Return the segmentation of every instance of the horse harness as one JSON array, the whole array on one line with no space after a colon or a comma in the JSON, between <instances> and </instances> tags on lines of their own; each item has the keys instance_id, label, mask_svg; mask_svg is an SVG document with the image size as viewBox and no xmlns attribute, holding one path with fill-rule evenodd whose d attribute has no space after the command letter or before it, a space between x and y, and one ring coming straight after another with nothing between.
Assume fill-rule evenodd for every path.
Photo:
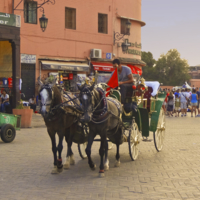
<instances>
[{"instance_id":1,"label":"horse harness","mask_svg":"<svg viewBox=\"0 0 200 200\"><path fill-rule=\"evenodd\" d=\"M54 92L50 86L48 85L44 85L41 89L39 93L39 99L41 100L40 92L44 89L47 89L48 93L49 93L50 97L52 100L50 104L42 103L40 104L43 106L50 106L50 109L47 116L48 121L54 121L58 119L62 113L62 112L59 112L58 114L58 110L61 109L61 111L64 111L64 113L70 114L76 116L77 116L77 114L76 109L79 113L81 112L78 107L74 108L73 112L69 113L70 112L66 112L65 107L66 109L66 104L70 106L69 107L75 107L75 104L78 105L77 103L74 103L74 100L78 99L78 97L74 98L70 97L70 95L66 93L63 94L63 98L66 100L60 104L56 105L57 106L51 107L53 106L54 96ZM70 105L69 104L70 102Z\"/></svg>"},{"instance_id":2,"label":"horse harness","mask_svg":"<svg viewBox=\"0 0 200 200\"><path fill-rule=\"evenodd\" d=\"M122 108L120 102L110 97L106 97L104 92L102 88L96 88L96 89L99 93L102 98L101 99L96 107L94 108L93 113L92 122L96 124L99 124L104 122L108 120L110 114L115 117L119 120L119 122L121 121ZM115 104L118 109L118 116L113 113L112 111L108 111L108 108L107 101L109 101ZM97 109L101 102L103 102L103 108L97 110ZM117 125L121 124L122 123L117 123L119 124Z\"/></svg>"}]
</instances>

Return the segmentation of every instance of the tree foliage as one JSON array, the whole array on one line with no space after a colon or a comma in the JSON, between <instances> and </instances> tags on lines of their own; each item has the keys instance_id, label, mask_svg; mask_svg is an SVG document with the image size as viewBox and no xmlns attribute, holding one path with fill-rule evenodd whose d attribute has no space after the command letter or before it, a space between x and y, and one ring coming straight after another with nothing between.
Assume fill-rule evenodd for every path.
<instances>
[{"instance_id":1,"label":"tree foliage","mask_svg":"<svg viewBox=\"0 0 200 200\"><path fill-rule=\"evenodd\" d=\"M143 71L143 75L146 80L151 81L151 80L158 81L164 84L165 85L170 85L172 86L181 85L186 81L190 80L190 75L188 74L189 66L187 60L183 59L181 59L180 54L176 49L172 49L168 51L166 55L162 54L158 60L156 62L153 58L153 57L152 53L148 52L142 52L142 60L147 64Z\"/></svg>"},{"instance_id":2,"label":"tree foliage","mask_svg":"<svg viewBox=\"0 0 200 200\"><path fill-rule=\"evenodd\" d=\"M142 59L141 57L142 61L143 61L147 64L146 65L143 69L143 76L144 76L146 80L151 81L155 80L154 79L154 68L153 68L156 62L156 61L153 57L152 53L150 52L142 52Z\"/></svg>"}]
</instances>

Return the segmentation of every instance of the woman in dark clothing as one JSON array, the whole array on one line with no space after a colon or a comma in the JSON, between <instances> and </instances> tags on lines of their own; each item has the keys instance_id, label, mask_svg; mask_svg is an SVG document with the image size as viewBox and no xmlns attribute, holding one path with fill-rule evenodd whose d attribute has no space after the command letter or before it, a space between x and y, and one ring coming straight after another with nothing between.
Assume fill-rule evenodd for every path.
<instances>
[{"instance_id":1,"label":"woman in dark clothing","mask_svg":"<svg viewBox=\"0 0 200 200\"><path fill-rule=\"evenodd\" d=\"M171 91L168 97L168 105L167 110L170 118L171 115L173 117L172 113L173 111L174 99L173 94Z\"/></svg>"}]
</instances>

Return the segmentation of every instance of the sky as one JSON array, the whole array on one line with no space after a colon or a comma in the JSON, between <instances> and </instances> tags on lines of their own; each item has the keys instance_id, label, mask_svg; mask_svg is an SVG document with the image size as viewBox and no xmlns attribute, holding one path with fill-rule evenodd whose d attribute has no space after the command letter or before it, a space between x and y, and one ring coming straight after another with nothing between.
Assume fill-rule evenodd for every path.
<instances>
[{"instance_id":1,"label":"sky","mask_svg":"<svg viewBox=\"0 0 200 200\"><path fill-rule=\"evenodd\" d=\"M142 0L142 19L146 24L146 26L142 27L142 51L151 52L156 60L160 57L161 54L165 54L171 49L177 49L181 55L181 58L188 60L188 65L193 66L200 65L200 7L200 0Z\"/></svg>"}]
</instances>

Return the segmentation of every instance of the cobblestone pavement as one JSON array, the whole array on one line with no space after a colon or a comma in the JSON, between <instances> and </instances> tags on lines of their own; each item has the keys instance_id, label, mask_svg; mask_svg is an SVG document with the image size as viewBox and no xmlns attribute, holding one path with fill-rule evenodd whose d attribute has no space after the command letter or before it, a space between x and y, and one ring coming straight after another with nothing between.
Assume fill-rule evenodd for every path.
<instances>
[{"instance_id":1,"label":"cobblestone pavement","mask_svg":"<svg viewBox=\"0 0 200 200\"><path fill-rule=\"evenodd\" d=\"M104 178L98 178L98 168L94 171L90 170L86 160L82 160L79 156L76 144L73 144L73 150L75 155L76 165L67 170L57 175L52 175L51 172L53 165L53 158L51 150L51 143L41 116L37 114L33 118L32 128L17 131L16 139L11 143L6 144L0 141L0 147L1 151L0 158L0 200L58 200L83 199L102 200L135 199L200 199L200 132L199 128L200 118L183 117L175 118L166 118L167 126L164 148L159 154L155 149L153 142L142 142L140 146L140 153L138 159L134 162L129 158L128 145L126 142L120 147L121 165L118 169L114 167L116 147L109 151L110 165L110 170L106 172ZM98 167L99 164L99 154L98 156L99 143L94 143L92 151L92 156ZM66 151L66 145L64 142L63 157L65 157Z\"/></svg>"}]
</instances>

